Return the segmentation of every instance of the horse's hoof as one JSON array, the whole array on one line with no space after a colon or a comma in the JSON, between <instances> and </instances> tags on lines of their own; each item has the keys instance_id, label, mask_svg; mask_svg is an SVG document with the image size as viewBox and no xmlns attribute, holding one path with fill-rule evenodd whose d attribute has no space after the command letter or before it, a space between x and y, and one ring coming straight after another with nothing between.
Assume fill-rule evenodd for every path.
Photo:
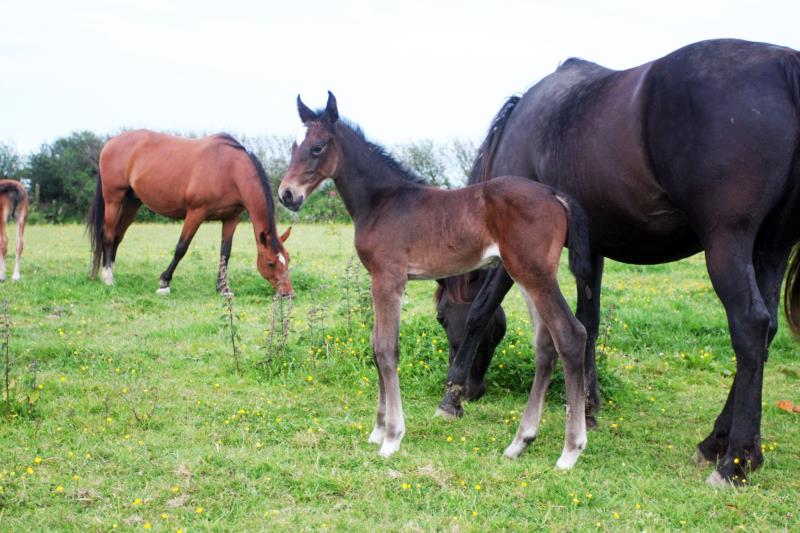
<instances>
[{"instance_id":1,"label":"horse's hoof","mask_svg":"<svg viewBox=\"0 0 800 533\"><path fill-rule=\"evenodd\" d=\"M220 295L226 298L232 298L234 297L234 293L229 289L228 290L218 291Z\"/></svg>"},{"instance_id":2,"label":"horse's hoof","mask_svg":"<svg viewBox=\"0 0 800 533\"><path fill-rule=\"evenodd\" d=\"M454 408L451 406L444 408L443 406L439 406L435 412L434 417L449 421L464 417L464 411L462 407Z\"/></svg>"},{"instance_id":3,"label":"horse's hoof","mask_svg":"<svg viewBox=\"0 0 800 533\"><path fill-rule=\"evenodd\" d=\"M384 440L385 434L385 428L374 427L367 441L372 444L382 444Z\"/></svg>"},{"instance_id":4,"label":"horse's hoof","mask_svg":"<svg viewBox=\"0 0 800 533\"><path fill-rule=\"evenodd\" d=\"M560 470L567 470L572 469L577 462L582 450L580 449L576 449L571 451L564 451L560 457L556 464L556 468Z\"/></svg>"},{"instance_id":5,"label":"horse's hoof","mask_svg":"<svg viewBox=\"0 0 800 533\"><path fill-rule=\"evenodd\" d=\"M586 415L585 421L587 430L591 430L596 429L598 425L596 417L592 415Z\"/></svg>"},{"instance_id":6,"label":"horse's hoof","mask_svg":"<svg viewBox=\"0 0 800 533\"><path fill-rule=\"evenodd\" d=\"M716 469L709 476L706 480L706 484L714 488L733 488L735 485L731 480L725 479Z\"/></svg>"},{"instance_id":7,"label":"horse's hoof","mask_svg":"<svg viewBox=\"0 0 800 533\"><path fill-rule=\"evenodd\" d=\"M522 453L526 449L526 444L514 441L504 450L503 455L510 459L517 459Z\"/></svg>"},{"instance_id":8,"label":"horse's hoof","mask_svg":"<svg viewBox=\"0 0 800 533\"><path fill-rule=\"evenodd\" d=\"M698 447L692 455L691 460L694 464L701 466L713 465L714 462L706 458Z\"/></svg>"},{"instance_id":9,"label":"horse's hoof","mask_svg":"<svg viewBox=\"0 0 800 533\"><path fill-rule=\"evenodd\" d=\"M101 276L100 276L103 283L109 286L114 286L114 280L113 271L107 267L102 269Z\"/></svg>"},{"instance_id":10,"label":"horse's hoof","mask_svg":"<svg viewBox=\"0 0 800 533\"><path fill-rule=\"evenodd\" d=\"M170 287L166 286L168 287L161 287L159 288L155 291L157 295L169 295L170 293Z\"/></svg>"},{"instance_id":11,"label":"horse's hoof","mask_svg":"<svg viewBox=\"0 0 800 533\"><path fill-rule=\"evenodd\" d=\"M384 440L379 453L383 457L388 458L399 450L401 441L400 439L390 440L385 438Z\"/></svg>"},{"instance_id":12,"label":"horse's hoof","mask_svg":"<svg viewBox=\"0 0 800 533\"><path fill-rule=\"evenodd\" d=\"M19 282L21 278L19 274L14 274L12 277L12 281L17 282Z\"/></svg>"}]
</instances>

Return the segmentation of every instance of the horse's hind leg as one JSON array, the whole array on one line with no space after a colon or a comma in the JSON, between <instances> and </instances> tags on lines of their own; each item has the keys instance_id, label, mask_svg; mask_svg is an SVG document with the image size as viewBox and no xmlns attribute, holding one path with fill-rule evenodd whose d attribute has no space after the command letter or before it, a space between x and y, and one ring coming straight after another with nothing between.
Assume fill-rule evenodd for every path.
<instances>
[{"instance_id":1,"label":"horse's hind leg","mask_svg":"<svg viewBox=\"0 0 800 533\"><path fill-rule=\"evenodd\" d=\"M241 212L235 216L222 222L222 232L220 252L220 261L219 270L216 287L217 292L225 294L232 295L228 281L227 268L232 249L232 241L235 230L240 220ZM223 280L223 266L225 269L225 276Z\"/></svg>"},{"instance_id":2,"label":"horse's hind leg","mask_svg":"<svg viewBox=\"0 0 800 533\"><path fill-rule=\"evenodd\" d=\"M583 324L587 331L587 339L585 353L584 367L586 391L586 419L587 427L591 429L597 426L597 415L600 409L600 394L596 363L596 345L598 336L600 319L600 297L604 258L598 255L592 258L592 272L587 286L582 288L578 281L576 317Z\"/></svg>"},{"instance_id":3,"label":"horse's hind leg","mask_svg":"<svg viewBox=\"0 0 800 533\"><path fill-rule=\"evenodd\" d=\"M20 263L21 257L24 247L24 231L27 215L27 208L23 204L18 210L16 218L16 233L15 256L15 264L12 279L14 281L19 281L21 276L20 273Z\"/></svg>"},{"instance_id":4,"label":"horse's hind leg","mask_svg":"<svg viewBox=\"0 0 800 533\"><path fill-rule=\"evenodd\" d=\"M4 198L0 196L0 282L5 281L6 277L6 259L8 243L6 232L7 209L5 205Z\"/></svg>"},{"instance_id":5,"label":"horse's hind leg","mask_svg":"<svg viewBox=\"0 0 800 533\"><path fill-rule=\"evenodd\" d=\"M113 251L118 227L123 208L124 200L124 192L118 195L110 192L105 198L104 226L103 237L103 268L101 274L102 281L107 285L114 285L113 264Z\"/></svg>"},{"instance_id":6,"label":"horse's hind leg","mask_svg":"<svg viewBox=\"0 0 800 533\"><path fill-rule=\"evenodd\" d=\"M753 262L753 236L744 232L719 233L706 247L706 260L710 278L715 289L726 310L733 348L736 356L737 371L726 405L717 420L712 436L718 437L723 443L727 438L727 446L723 453L710 449L706 440L700 446L720 457L717 467L707 481L711 485L741 484L746 482L746 472L759 467L764 462L760 444L761 400L763 380L763 367L766 360L770 329L771 315L762 297L756 280Z\"/></svg>"},{"instance_id":7,"label":"horse's hind leg","mask_svg":"<svg viewBox=\"0 0 800 533\"><path fill-rule=\"evenodd\" d=\"M156 292L158 295L165 295L170 293L170 283L175 270L178 264L184 256L199 226L205 218L205 213L195 210L187 213L179 240L176 246L173 258L167 268L160 276L160 285Z\"/></svg>"},{"instance_id":8,"label":"horse's hind leg","mask_svg":"<svg viewBox=\"0 0 800 533\"><path fill-rule=\"evenodd\" d=\"M557 353L551 336L527 294L522 290L535 331L536 368L527 406L514 439L506 449L504 455L510 458L516 458L536 439L541 418L545 396L556 361Z\"/></svg>"},{"instance_id":9,"label":"horse's hind leg","mask_svg":"<svg viewBox=\"0 0 800 533\"><path fill-rule=\"evenodd\" d=\"M111 249L110 256L112 268L115 263L118 248L126 233L131 224L135 221L136 215L142 203L138 199L132 200L128 199L123 203L121 211L119 221L116 228L114 240Z\"/></svg>"},{"instance_id":10,"label":"horse's hind leg","mask_svg":"<svg viewBox=\"0 0 800 533\"><path fill-rule=\"evenodd\" d=\"M753 255L754 272L761 296L770 315L770 319L767 340L767 348L777 332L778 324L780 290L791 245L765 245L757 241ZM716 420L712 431L699 445L692 459L696 464L706 464L715 463L723 457L728 447L733 414L734 391L736 390L736 376L722 411Z\"/></svg>"}]
</instances>

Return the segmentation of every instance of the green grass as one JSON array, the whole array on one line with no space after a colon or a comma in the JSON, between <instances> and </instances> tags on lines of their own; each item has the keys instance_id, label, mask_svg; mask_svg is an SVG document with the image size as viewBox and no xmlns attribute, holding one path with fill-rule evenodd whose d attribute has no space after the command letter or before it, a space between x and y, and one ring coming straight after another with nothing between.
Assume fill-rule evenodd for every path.
<instances>
[{"instance_id":1,"label":"green grass","mask_svg":"<svg viewBox=\"0 0 800 533\"><path fill-rule=\"evenodd\" d=\"M158 531L351 530L586 530L745 529L763 531L800 528L800 417L776 409L778 399L800 400L798 347L783 326L774 343L766 370L762 434L767 464L751 477L752 486L742 490L712 490L702 482L711 471L688 460L699 440L706 436L726 397L734 367L724 314L705 274L702 255L668 265L644 267L607 263L603 296L606 355L603 362L604 404L598 429L589 433L589 445L574 470L560 473L554 467L563 443L564 406L559 382L550 394L539 439L517 462L501 455L514 434L533 375L530 326L517 290L508 296L509 333L489 371L489 391L483 400L466 405L467 417L453 423L431 418L441 396L446 366L446 340L435 321L432 300L434 282L410 282L403 312L400 371L407 431L400 453L386 461L366 442L373 420L378 383L369 348L369 311L359 308L359 289L346 268L353 252L350 226L296 226L288 243L296 293L285 354L269 352L272 292L256 272L252 233L246 224L239 230L229 270L241 348L241 376L236 372L228 336L224 300L214 293L220 226L204 225L177 271L168 298L154 295L159 275L168 262L180 228L175 225L134 225L120 249L113 289L88 279L89 249L80 226L33 226L28 229L21 284L0 284L0 298L10 299L12 377L16 378L15 396L35 386L39 394L32 406L14 405L19 415L0 419L0 530L140 530L149 525ZM562 267L564 292L573 300L572 282Z\"/></svg>"}]
</instances>

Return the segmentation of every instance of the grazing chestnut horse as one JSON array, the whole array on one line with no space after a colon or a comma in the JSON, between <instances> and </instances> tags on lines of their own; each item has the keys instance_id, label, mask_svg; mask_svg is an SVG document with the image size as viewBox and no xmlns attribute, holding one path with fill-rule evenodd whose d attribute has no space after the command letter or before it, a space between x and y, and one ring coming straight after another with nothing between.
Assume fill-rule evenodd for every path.
<instances>
[{"instance_id":1,"label":"grazing chestnut horse","mask_svg":"<svg viewBox=\"0 0 800 533\"><path fill-rule=\"evenodd\" d=\"M355 247L363 264L370 274L375 318L372 342L380 389L376 421L368 441L381 445L380 454L387 457L398 451L405 429L397 370L401 300L407 279L435 279L470 271L500 259L523 293L536 328L536 374L528 404L516 435L504 454L516 458L537 435L545 393L557 354L562 356L567 392L567 411L565 445L557 467L572 468L586 444L584 409L583 359L586 331L571 312L560 291L556 278L561 251L569 235L571 247L570 266L579 277L582 269L588 269L588 235L578 207L549 187L521 178L508 176L459 190L443 190L426 185L406 171L380 147L367 141L359 129L339 120L335 97L330 93L325 111L315 114L298 99L298 111L306 132L293 146L291 162L280 184L279 197L284 206L296 211L324 179L331 178L355 224Z\"/></svg>"},{"instance_id":2,"label":"grazing chestnut horse","mask_svg":"<svg viewBox=\"0 0 800 533\"><path fill-rule=\"evenodd\" d=\"M482 183L496 176L515 174L552 186L573 196L589 214L592 264L588 287L578 290L577 315L589 333L585 359L588 417L592 422L599 406L594 350L600 317L600 290L604 256L627 263L652 264L673 261L704 250L710 280L726 311L737 370L728 397L711 433L697 446L696 461L718 463L707 483L716 486L745 483L747 472L763 464L760 437L763 368L777 328L781 282L789 264L784 305L791 329L800 334L800 256L798 252L800 196L800 52L768 44L727 39L701 42L684 47L662 58L628 70L614 71L584 60L570 59L519 97L512 97L500 110L480 150L468 183ZM501 268L489 273L484 286L490 295L473 307L466 321L467 333L447 377L457 389L471 371L470 353L480 341L484 326L512 284ZM458 396L447 394L439 408L458 413ZM459 315L449 319L447 327L458 327Z\"/></svg>"},{"instance_id":3,"label":"grazing chestnut horse","mask_svg":"<svg viewBox=\"0 0 800 533\"><path fill-rule=\"evenodd\" d=\"M109 140L102 149L99 164L100 170L95 197L87 220L94 255L92 277L96 276L102 259L103 266L102 279L106 284L113 285L113 268L118 247L142 203L155 212L171 218L183 219L184 223L172 261L161 275L157 294L168 294L174 270L185 254L200 224L206 220L222 220L222 234L220 272L217 283L217 291L224 290L221 277L222 267L227 265L231 252L233 234L244 209L248 212L252 221L257 247L257 268L280 295L292 295L292 288L288 270L289 255L282 245L290 233L291 227L279 238L274 217L274 205L267 176L259 160L228 134L219 134L199 139L186 139L145 130L125 132Z\"/></svg>"},{"instance_id":4,"label":"grazing chestnut horse","mask_svg":"<svg viewBox=\"0 0 800 533\"><path fill-rule=\"evenodd\" d=\"M15 264L11 280L20 281L20 260L24 245L24 231L28 208L28 193L20 182L12 180L0 180L0 281L6 281L6 261L8 242L6 231L6 226L9 216L14 217L16 222L16 243Z\"/></svg>"}]
</instances>

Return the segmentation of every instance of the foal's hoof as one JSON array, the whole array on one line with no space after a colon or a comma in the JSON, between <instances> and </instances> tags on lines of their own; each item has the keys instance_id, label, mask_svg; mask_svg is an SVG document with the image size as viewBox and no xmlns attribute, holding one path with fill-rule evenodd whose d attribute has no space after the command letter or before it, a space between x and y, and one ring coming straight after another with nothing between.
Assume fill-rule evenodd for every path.
<instances>
[{"instance_id":1,"label":"foal's hoof","mask_svg":"<svg viewBox=\"0 0 800 533\"><path fill-rule=\"evenodd\" d=\"M589 430L595 429L598 425L596 417L592 415L587 414L585 419L586 427Z\"/></svg>"},{"instance_id":2,"label":"foal's hoof","mask_svg":"<svg viewBox=\"0 0 800 533\"><path fill-rule=\"evenodd\" d=\"M227 290L218 290L219 294L224 297L227 298L233 298L234 296L234 292L229 289L225 289Z\"/></svg>"},{"instance_id":3,"label":"foal's hoof","mask_svg":"<svg viewBox=\"0 0 800 533\"><path fill-rule=\"evenodd\" d=\"M711 460L706 458L698 446L692 456L691 461L695 464L701 466L705 466L715 464L715 462Z\"/></svg>"},{"instance_id":4,"label":"foal's hoof","mask_svg":"<svg viewBox=\"0 0 800 533\"><path fill-rule=\"evenodd\" d=\"M385 434L385 428L374 427L369 437L368 438L368 442L372 444L382 444L384 440Z\"/></svg>"},{"instance_id":5,"label":"foal's hoof","mask_svg":"<svg viewBox=\"0 0 800 533\"><path fill-rule=\"evenodd\" d=\"M166 287L161 287L156 290L156 294L159 295L169 295L170 293L170 287L168 286Z\"/></svg>"}]
</instances>

